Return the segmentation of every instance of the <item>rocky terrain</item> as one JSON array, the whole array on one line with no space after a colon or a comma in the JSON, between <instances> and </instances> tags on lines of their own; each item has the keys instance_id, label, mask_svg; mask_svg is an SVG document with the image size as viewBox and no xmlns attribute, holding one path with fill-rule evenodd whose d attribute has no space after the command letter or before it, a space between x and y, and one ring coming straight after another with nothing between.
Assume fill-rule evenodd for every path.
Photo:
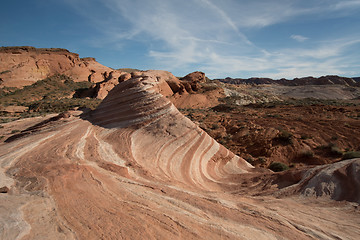
<instances>
[{"instance_id":1,"label":"rocky terrain","mask_svg":"<svg viewBox=\"0 0 360 240\"><path fill-rule=\"evenodd\" d=\"M1 104L14 108L13 113L2 112L2 119L12 118L17 121L3 121L0 130L0 239L357 239L360 234L360 159L359 150L360 110L356 96L357 86L341 86L354 88L351 92L354 96L331 100L331 94L326 98L310 98L315 92L305 92L298 98L289 98L286 91L273 91L263 85L234 85L208 80L204 73L196 72L179 79L168 72L151 70L124 72L107 75L107 79L85 85L63 75L57 75L18 90L8 90L0 96ZM23 96L36 90L43 95L26 106ZM22 117L23 111L42 115ZM315 93L327 92L328 88L320 88ZM61 88L62 95L52 89ZM29 109L14 109L23 106Z\"/></svg>"},{"instance_id":2,"label":"rocky terrain","mask_svg":"<svg viewBox=\"0 0 360 240\"><path fill-rule=\"evenodd\" d=\"M335 85L356 86L360 87L360 82L358 77L354 78L350 78L333 75L326 76L322 76L318 78L312 77L295 78L291 80L285 79L274 80L269 78L250 78L246 79L238 78L232 78L228 77L224 79L214 79L225 83L236 84L253 84L257 85L262 84L274 84L286 86L293 86L316 85Z\"/></svg>"},{"instance_id":3,"label":"rocky terrain","mask_svg":"<svg viewBox=\"0 0 360 240\"><path fill-rule=\"evenodd\" d=\"M102 65L93 58L89 57L80 59L78 54L70 52L66 49L52 48L37 48L25 46L23 47L0 47L0 87L21 87L33 84L38 81L55 74L64 74L72 77L75 82L86 81L97 83L97 82L108 81L114 78L119 78L121 72Z\"/></svg>"}]
</instances>

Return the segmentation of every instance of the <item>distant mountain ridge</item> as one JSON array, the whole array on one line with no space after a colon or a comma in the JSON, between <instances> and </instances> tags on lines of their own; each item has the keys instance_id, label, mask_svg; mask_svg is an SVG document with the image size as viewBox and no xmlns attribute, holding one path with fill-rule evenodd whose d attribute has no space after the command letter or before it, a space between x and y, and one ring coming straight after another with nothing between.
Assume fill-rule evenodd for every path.
<instances>
[{"instance_id":1,"label":"distant mountain ridge","mask_svg":"<svg viewBox=\"0 0 360 240\"><path fill-rule=\"evenodd\" d=\"M228 77L224 79L214 79L224 83L235 84L253 84L257 85L262 84L275 84L287 86L293 86L316 85L338 85L353 86L360 87L360 77L352 78L343 77L334 75L328 75L326 76L322 76L318 78L312 77L295 78L292 80L285 79L283 78L278 80L274 80L270 78L250 78L246 79L238 78L232 78Z\"/></svg>"}]
</instances>

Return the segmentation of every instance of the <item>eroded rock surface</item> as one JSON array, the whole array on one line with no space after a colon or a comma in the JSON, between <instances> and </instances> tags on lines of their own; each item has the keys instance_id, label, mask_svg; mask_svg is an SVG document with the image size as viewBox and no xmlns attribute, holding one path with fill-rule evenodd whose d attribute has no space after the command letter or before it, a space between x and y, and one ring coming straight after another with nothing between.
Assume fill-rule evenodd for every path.
<instances>
[{"instance_id":1,"label":"eroded rock surface","mask_svg":"<svg viewBox=\"0 0 360 240\"><path fill-rule=\"evenodd\" d=\"M32 84L38 81L55 74L64 74L70 76L76 81L82 81L101 82L107 79L109 75L114 75L117 71L98 63L94 58L79 58L78 54L70 52L66 49L50 48L18 47L0 47L0 86L15 87L21 87Z\"/></svg>"},{"instance_id":2,"label":"eroded rock surface","mask_svg":"<svg viewBox=\"0 0 360 240\"><path fill-rule=\"evenodd\" d=\"M0 194L0 239L222 239L357 239L360 234L360 222L358 205L354 202L338 202L324 198L305 197L298 194L300 188L298 184L307 176L305 170L278 174L255 169L244 160L223 147L178 111L165 95L169 89L160 78L135 73L131 78L115 86L95 111L79 116L75 113L53 118L29 128L32 133L0 145L0 186L8 186L10 190L8 194ZM343 164L348 166L357 162L353 160ZM309 178L308 183L317 178Z\"/></svg>"}]
</instances>

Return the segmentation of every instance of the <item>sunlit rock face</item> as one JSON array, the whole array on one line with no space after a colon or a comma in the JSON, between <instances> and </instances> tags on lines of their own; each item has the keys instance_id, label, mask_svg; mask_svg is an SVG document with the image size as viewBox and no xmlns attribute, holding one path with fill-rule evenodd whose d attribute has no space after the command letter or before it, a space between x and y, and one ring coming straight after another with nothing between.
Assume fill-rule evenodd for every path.
<instances>
[{"instance_id":1,"label":"sunlit rock face","mask_svg":"<svg viewBox=\"0 0 360 240\"><path fill-rule=\"evenodd\" d=\"M105 66L99 63L93 58L79 58L79 55L71 52L65 49L53 48L16 47L0 47L0 79L1 77L0 86L15 87L21 87L32 84L38 81L55 74L64 74L70 76L75 81L88 81L96 83L107 80L109 75L116 75L118 71Z\"/></svg>"},{"instance_id":2,"label":"sunlit rock face","mask_svg":"<svg viewBox=\"0 0 360 240\"><path fill-rule=\"evenodd\" d=\"M324 197L320 199L299 197L301 190L314 185L309 181L309 186L302 184L301 180L312 176L300 171L274 174L270 171L256 170L248 163L219 144L196 125L181 114L165 96L172 91L166 81L150 75L139 73L120 83L113 88L96 110L85 113L73 112L44 120L8 139L0 145L0 187L6 186L8 190L0 195L0 239L7 239L296 239L324 239L339 238L356 239L359 235L360 220L356 202L339 203ZM352 169L359 165L352 165Z\"/></svg>"}]
</instances>

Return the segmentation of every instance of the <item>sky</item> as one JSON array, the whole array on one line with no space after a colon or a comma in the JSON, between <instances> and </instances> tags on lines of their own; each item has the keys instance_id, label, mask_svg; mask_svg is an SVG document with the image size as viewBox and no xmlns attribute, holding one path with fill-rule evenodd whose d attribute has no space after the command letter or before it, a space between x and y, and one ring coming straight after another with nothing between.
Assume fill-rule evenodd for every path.
<instances>
[{"instance_id":1,"label":"sky","mask_svg":"<svg viewBox=\"0 0 360 240\"><path fill-rule=\"evenodd\" d=\"M349 77L360 76L360 0L138 0L2 0L0 11L0 46L31 46L45 48L65 48L72 52L78 53L81 57L94 57L104 65L114 68L160 69L170 71L176 76L182 76L194 71L203 71L210 78L236 77L240 78L257 77L269 77L274 79L329 75L337 75Z\"/></svg>"}]
</instances>

